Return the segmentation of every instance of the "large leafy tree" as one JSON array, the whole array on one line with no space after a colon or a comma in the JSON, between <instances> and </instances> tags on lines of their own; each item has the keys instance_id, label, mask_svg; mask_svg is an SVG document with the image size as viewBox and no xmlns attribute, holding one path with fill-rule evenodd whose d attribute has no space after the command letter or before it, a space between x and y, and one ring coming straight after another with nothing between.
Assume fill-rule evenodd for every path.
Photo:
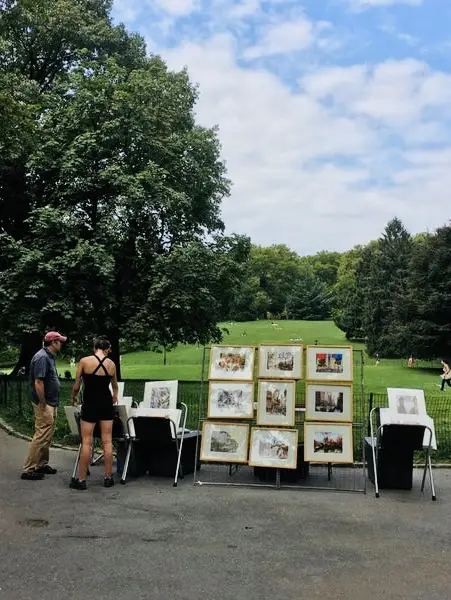
<instances>
[{"instance_id":1,"label":"large leafy tree","mask_svg":"<svg viewBox=\"0 0 451 600\"><path fill-rule=\"evenodd\" d=\"M13 337L23 332L31 342L20 358L25 365L44 328L58 327L77 340L102 331L112 338L117 360L121 335L132 335L168 346L179 342L218 339L217 319L230 310L224 290L237 288L243 272L239 264L246 261L250 242L242 238L223 239L219 209L222 198L230 192L215 131L196 126L193 109L198 94L185 72L171 73L159 57L146 58L121 30L109 29L108 17L99 16L116 45L104 52L80 52L61 76L49 83L51 91L38 90L46 103L33 124L39 143L29 149L24 162L27 202L20 234L4 227L3 244L13 258L0 275L0 294L5 301L0 308L0 325ZM68 0L60 3L75 8L88 3ZM107 10L109 3L91 1L92 6Z\"/></svg>"}]
</instances>

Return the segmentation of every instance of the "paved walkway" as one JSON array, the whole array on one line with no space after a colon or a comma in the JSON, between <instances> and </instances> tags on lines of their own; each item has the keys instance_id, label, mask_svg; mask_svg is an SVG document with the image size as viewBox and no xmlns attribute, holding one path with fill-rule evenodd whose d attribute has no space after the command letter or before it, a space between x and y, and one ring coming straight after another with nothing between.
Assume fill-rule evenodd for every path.
<instances>
[{"instance_id":1,"label":"paved walkway","mask_svg":"<svg viewBox=\"0 0 451 600\"><path fill-rule=\"evenodd\" d=\"M194 487L190 476L175 488L165 479L140 479L109 490L100 486L102 467L93 467L89 492L77 492L67 488L74 457L73 452L53 450L53 462L60 472L40 482L21 481L18 474L28 444L0 432L0 599L11 600L140 599L163 600L262 600L321 599L448 600L451 596L451 472L436 471L438 502L431 502L429 492L422 497L417 486L412 492L383 492L379 501L371 494L232 488Z\"/></svg>"}]
</instances>

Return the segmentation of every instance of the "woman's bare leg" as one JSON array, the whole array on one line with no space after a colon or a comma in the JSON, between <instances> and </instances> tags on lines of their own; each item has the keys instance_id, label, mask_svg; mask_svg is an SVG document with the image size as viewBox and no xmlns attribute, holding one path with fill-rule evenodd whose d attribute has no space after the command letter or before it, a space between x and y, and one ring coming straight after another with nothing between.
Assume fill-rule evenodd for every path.
<instances>
[{"instance_id":1,"label":"woman's bare leg","mask_svg":"<svg viewBox=\"0 0 451 600\"><path fill-rule=\"evenodd\" d=\"M79 473L78 477L80 481L85 480L87 474L88 466L90 462L92 454L93 434L95 423L91 423L81 420L80 423L81 427L82 443L82 447L80 456L79 467Z\"/></svg>"},{"instance_id":2,"label":"woman's bare leg","mask_svg":"<svg viewBox=\"0 0 451 600\"><path fill-rule=\"evenodd\" d=\"M104 454L104 458L105 478L112 478L113 455L112 436L113 421L100 421L101 434L103 450Z\"/></svg>"}]
</instances>

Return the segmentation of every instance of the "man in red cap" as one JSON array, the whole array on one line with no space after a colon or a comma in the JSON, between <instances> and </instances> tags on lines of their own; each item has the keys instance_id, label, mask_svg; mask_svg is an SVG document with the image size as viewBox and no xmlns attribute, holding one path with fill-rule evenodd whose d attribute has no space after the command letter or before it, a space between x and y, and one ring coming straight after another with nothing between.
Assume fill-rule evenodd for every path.
<instances>
[{"instance_id":1,"label":"man in red cap","mask_svg":"<svg viewBox=\"0 0 451 600\"><path fill-rule=\"evenodd\" d=\"M60 385L55 363L55 356L61 349L62 345L68 339L54 330L45 334L43 348L36 353L30 362L30 382L33 408L35 415L35 433L30 445L28 456L25 461L21 478L27 480L36 480L43 479L45 474L55 474L57 470L49 465L49 451L55 427L55 423L59 401Z\"/></svg>"}]
</instances>

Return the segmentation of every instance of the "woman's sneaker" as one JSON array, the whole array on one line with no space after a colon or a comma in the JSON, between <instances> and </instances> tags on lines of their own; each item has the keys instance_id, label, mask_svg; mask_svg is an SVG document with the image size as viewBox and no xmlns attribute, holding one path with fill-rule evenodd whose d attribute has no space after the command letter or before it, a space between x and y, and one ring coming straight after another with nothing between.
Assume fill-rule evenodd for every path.
<instances>
[{"instance_id":1,"label":"woman's sneaker","mask_svg":"<svg viewBox=\"0 0 451 600\"><path fill-rule=\"evenodd\" d=\"M71 482L69 486L72 489L82 490L86 490L87 488L86 482L85 480L81 481L80 480L76 478L72 478Z\"/></svg>"},{"instance_id":2,"label":"woman's sneaker","mask_svg":"<svg viewBox=\"0 0 451 600\"><path fill-rule=\"evenodd\" d=\"M115 485L114 479L111 477L109 478L105 477L104 480L104 487L108 487L107 488L111 487Z\"/></svg>"}]
</instances>

